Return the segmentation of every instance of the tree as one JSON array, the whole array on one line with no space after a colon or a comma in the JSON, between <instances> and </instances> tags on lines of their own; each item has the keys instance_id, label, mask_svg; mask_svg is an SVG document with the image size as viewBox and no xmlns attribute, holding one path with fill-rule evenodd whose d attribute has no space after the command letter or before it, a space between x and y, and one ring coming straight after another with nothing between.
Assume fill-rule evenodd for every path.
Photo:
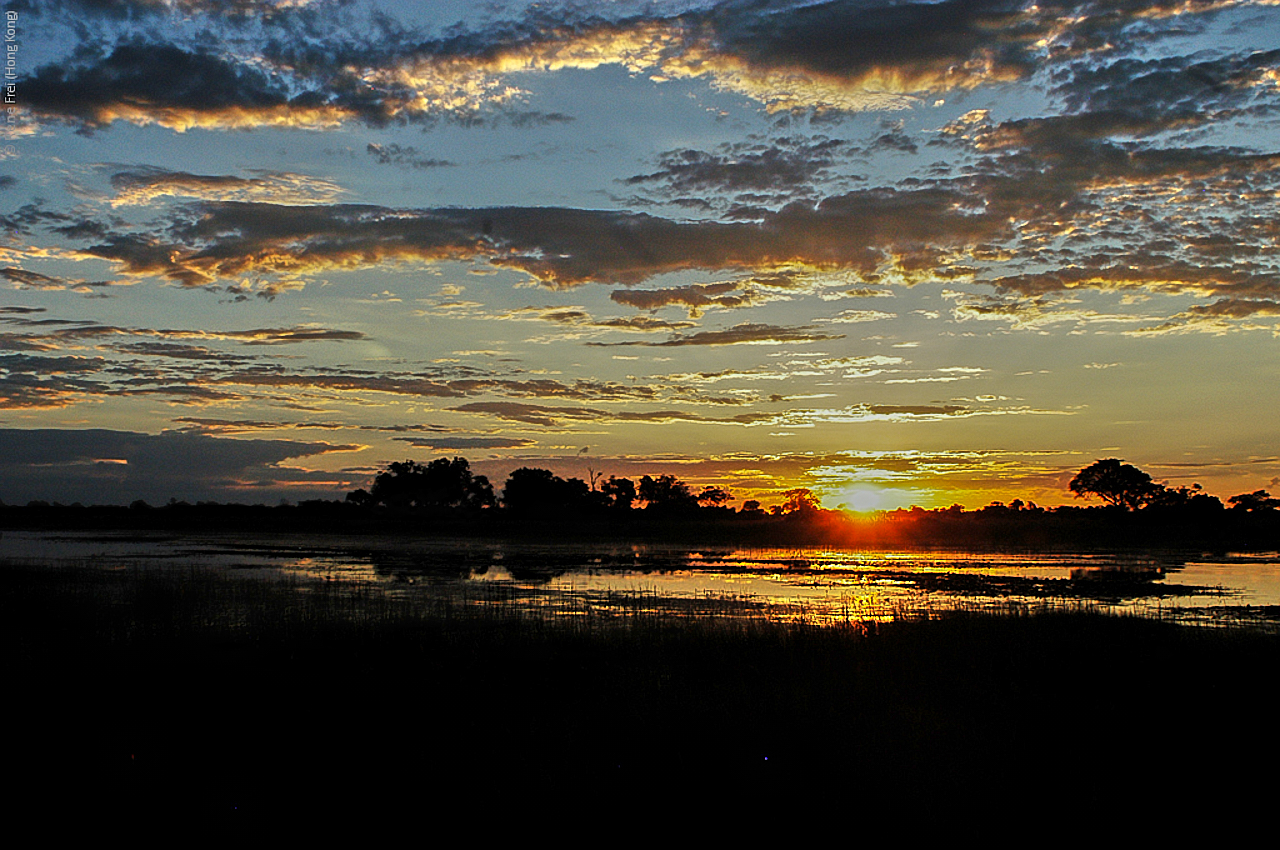
<instances>
[{"instance_id":1,"label":"tree","mask_svg":"<svg viewBox=\"0 0 1280 850\"><path fill-rule=\"evenodd\" d=\"M563 513L567 509L582 508L586 503L590 490L586 482L576 478L563 479L546 469L522 467L512 472L505 483L503 493L503 506L516 513L539 514Z\"/></svg>"},{"instance_id":2,"label":"tree","mask_svg":"<svg viewBox=\"0 0 1280 850\"><path fill-rule=\"evenodd\" d=\"M794 514L807 515L815 513L822 508L819 500L812 491L807 488L798 488L787 491L783 494L785 501L782 507L782 514Z\"/></svg>"},{"instance_id":3,"label":"tree","mask_svg":"<svg viewBox=\"0 0 1280 850\"><path fill-rule=\"evenodd\" d=\"M1079 497L1097 496L1109 505L1122 507L1128 510L1137 510L1156 498L1163 488L1153 482L1150 475L1133 466L1112 458L1097 461L1079 472L1069 483L1069 489Z\"/></svg>"},{"instance_id":4,"label":"tree","mask_svg":"<svg viewBox=\"0 0 1280 850\"><path fill-rule=\"evenodd\" d=\"M697 507L697 499L686 484L678 480L675 476L667 474L654 478L646 475L641 478L638 490L639 499L646 502L646 508L658 511L678 511Z\"/></svg>"},{"instance_id":5,"label":"tree","mask_svg":"<svg viewBox=\"0 0 1280 850\"><path fill-rule=\"evenodd\" d=\"M731 492L723 488L711 486L706 486L696 499L699 504L716 507L720 506L727 502L731 501L733 497Z\"/></svg>"},{"instance_id":6,"label":"tree","mask_svg":"<svg viewBox=\"0 0 1280 850\"><path fill-rule=\"evenodd\" d=\"M1190 487L1184 486L1169 487L1166 483L1160 483L1145 506L1149 509L1187 513L1204 514L1223 511L1223 505L1219 499L1204 492L1200 483L1194 483Z\"/></svg>"},{"instance_id":7,"label":"tree","mask_svg":"<svg viewBox=\"0 0 1280 850\"><path fill-rule=\"evenodd\" d=\"M630 479L612 476L600 484L600 491L607 499L607 506L620 510L629 510L637 497L636 487Z\"/></svg>"},{"instance_id":8,"label":"tree","mask_svg":"<svg viewBox=\"0 0 1280 850\"><path fill-rule=\"evenodd\" d=\"M1272 498L1267 490L1258 490L1251 493L1240 494L1232 497L1227 501L1233 509L1248 512L1273 510L1280 506L1280 499Z\"/></svg>"},{"instance_id":9,"label":"tree","mask_svg":"<svg viewBox=\"0 0 1280 850\"><path fill-rule=\"evenodd\" d=\"M379 504L400 508L475 508L492 507L495 503L492 485L484 475L472 475L467 459L459 457L450 460L442 457L424 465L412 460L392 463L376 477L372 487L366 496L360 496L361 490L348 495L350 501Z\"/></svg>"}]
</instances>

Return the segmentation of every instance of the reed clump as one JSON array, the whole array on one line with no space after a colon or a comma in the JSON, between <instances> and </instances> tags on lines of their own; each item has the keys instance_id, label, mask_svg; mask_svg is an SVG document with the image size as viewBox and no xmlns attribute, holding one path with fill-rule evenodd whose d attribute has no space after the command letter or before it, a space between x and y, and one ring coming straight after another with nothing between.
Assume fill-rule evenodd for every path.
<instances>
[{"instance_id":1,"label":"reed clump","mask_svg":"<svg viewBox=\"0 0 1280 850\"><path fill-rule=\"evenodd\" d=\"M377 794L426 788L427 776L448 776L450 788L652 788L780 789L820 780L824 788L877 787L961 786L1031 777L1056 783L1147 783L1178 767L1188 747L1229 758L1225 737L1271 723L1262 697L1280 649L1278 636L1244 629L1208 630L1087 610L946 611L934 616L829 625L771 619L760 607L703 602L689 611L663 609L638 598L531 605L508 586L423 597L331 582L272 581L204 571L49 569L9 565L0 570L3 631L21 736L18 769L64 785L163 795L184 788L183 799L217 807L230 799L261 799L322 777ZM1098 772L1098 759L1119 752L1144 753ZM1251 740L1250 759L1274 755L1275 743Z\"/></svg>"}]
</instances>

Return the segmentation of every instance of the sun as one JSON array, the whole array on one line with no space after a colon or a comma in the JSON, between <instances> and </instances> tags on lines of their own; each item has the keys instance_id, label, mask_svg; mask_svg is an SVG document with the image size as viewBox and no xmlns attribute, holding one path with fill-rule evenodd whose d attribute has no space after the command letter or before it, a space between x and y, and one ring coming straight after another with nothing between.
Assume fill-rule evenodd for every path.
<instances>
[{"instance_id":1,"label":"sun","mask_svg":"<svg viewBox=\"0 0 1280 850\"><path fill-rule=\"evenodd\" d=\"M859 512L868 512L881 509L887 504L886 491L862 485L838 491L832 495L840 507Z\"/></svg>"}]
</instances>

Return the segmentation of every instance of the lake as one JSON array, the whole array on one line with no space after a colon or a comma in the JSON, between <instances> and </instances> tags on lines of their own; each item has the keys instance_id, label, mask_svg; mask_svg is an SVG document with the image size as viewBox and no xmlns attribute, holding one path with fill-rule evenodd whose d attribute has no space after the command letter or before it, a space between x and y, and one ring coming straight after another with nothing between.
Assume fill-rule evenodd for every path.
<instances>
[{"instance_id":1,"label":"lake","mask_svg":"<svg viewBox=\"0 0 1280 850\"><path fill-rule=\"evenodd\" d=\"M612 615L642 610L652 614L742 616L815 622L880 621L958 608L983 609L1086 607L1206 624L1250 623L1269 624L1280 621L1280 557L1279 553L1122 552L983 553L939 551L857 551L825 548L755 549L709 548L654 544L566 545L491 540L142 533L5 532L0 541L0 562L124 570L205 570L297 582L302 590L320 583L407 600L447 596L480 605L498 603L554 616Z\"/></svg>"}]
</instances>

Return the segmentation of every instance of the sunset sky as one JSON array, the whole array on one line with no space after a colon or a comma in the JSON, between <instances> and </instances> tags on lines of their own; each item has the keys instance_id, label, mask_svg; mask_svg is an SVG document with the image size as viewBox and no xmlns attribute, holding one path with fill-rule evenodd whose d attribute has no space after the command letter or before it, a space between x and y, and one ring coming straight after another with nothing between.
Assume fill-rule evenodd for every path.
<instances>
[{"instance_id":1,"label":"sunset sky","mask_svg":"<svg viewBox=\"0 0 1280 850\"><path fill-rule=\"evenodd\" d=\"M308 0L22 0L5 4L10 88L0 149L0 499L99 502L340 498L392 460L463 456L499 486L513 468L540 465L565 476L671 474L772 504L790 487L811 487L828 507L970 506L1019 497L1048 505L1072 502L1066 481L1097 458L1118 457L1173 485L1200 483L1219 497L1280 485L1280 4L1223 0L851 2L383 2Z\"/></svg>"}]
</instances>

